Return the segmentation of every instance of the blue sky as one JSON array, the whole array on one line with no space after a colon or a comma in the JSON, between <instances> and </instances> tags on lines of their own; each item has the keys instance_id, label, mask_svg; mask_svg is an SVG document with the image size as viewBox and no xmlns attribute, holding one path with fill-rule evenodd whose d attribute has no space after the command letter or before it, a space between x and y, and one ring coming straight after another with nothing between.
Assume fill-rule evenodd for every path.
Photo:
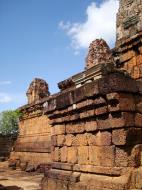
<instances>
[{"instance_id":1,"label":"blue sky","mask_svg":"<svg viewBox=\"0 0 142 190\"><path fill-rule=\"evenodd\" d=\"M115 41L115 15L118 8L118 4L117 0L48 0L0 0L0 111L10 109L14 109L25 104L27 100L25 94L30 82L36 77L44 79L48 82L49 86L50 92L54 93L58 91L57 83L83 70L85 65L85 59L87 52L87 48L90 42L96 38L104 37L112 48Z\"/></svg>"}]
</instances>

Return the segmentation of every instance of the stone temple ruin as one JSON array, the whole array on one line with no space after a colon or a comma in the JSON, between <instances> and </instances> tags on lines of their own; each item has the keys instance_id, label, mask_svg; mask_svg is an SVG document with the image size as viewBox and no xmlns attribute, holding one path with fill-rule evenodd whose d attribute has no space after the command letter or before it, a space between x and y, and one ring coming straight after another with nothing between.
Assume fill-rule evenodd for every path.
<instances>
[{"instance_id":1,"label":"stone temple ruin","mask_svg":"<svg viewBox=\"0 0 142 190\"><path fill-rule=\"evenodd\" d=\"M15 164L15 167L28 171L37 170L40 166L44 171L44 178L42 181L42 190L142 190L142 79L142 0L120 0L120 7L117 16L117 32L116 47L111 51L105 41L101 39L93 41L90 46L86 62L85 70L58 84L60 92L50 96L47 83L40 79L35 79L31 84L27 92L28 100L28 104L20 108L23 114L20 120L20 133L10 157L10 165Z\"/></svg>"}]
</instances>

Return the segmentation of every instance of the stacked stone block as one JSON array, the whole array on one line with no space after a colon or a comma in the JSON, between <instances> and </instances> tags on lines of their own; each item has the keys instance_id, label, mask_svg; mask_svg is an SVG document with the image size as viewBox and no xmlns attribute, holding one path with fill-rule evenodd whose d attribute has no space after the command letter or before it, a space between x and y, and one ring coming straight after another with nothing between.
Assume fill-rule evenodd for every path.
<instances>
[{"instance_id":1,"label":"stacked stone block","mask_svg":"<svg viewBox=\"0 0 142 190\"><path fill-rule=\"evenodd\" d=\"M136 35L126 40L121 42L116 48L116 52L115 52L117 59L116 63L117 67L121 69L126 71L131 77L137 80L141 80L142 76L142 32L141 32Z\"/></svg>"},{"instance_id":2,"label":"stacked stone block","mask_svg":"<svg viewBox=\"0 0 142 190\"><path fill-rule=\"evenodd\" d=\"M49 118L44 115L43 114L43 103L40 104L32 106L26 106L20 109L22 113L23 111L23 115L19 123L19 135L15 143L14 148L12 153L11 151L10 162L11 164L15 163L18 168L19 166L22 170L26 170L26 169L28 165L31 167L35 168L39 166L41 165L39 164L49 163L51 160L51 140L50 131Z\"/></svg>"},{"instance_id":3,"label":"stacked stone block","mask_svg":"<svg viewBox=\"0 0 142 190\"><path fill-rule=\"evenodd\" d=\"M46 112L51 121L50 122L52 126L51 128L52 164L51 162L52 169L46 172L46 176L43 188L48 190L73 189L98 190L103 189L107 190L114 189L131 189L129 180L131 169L141 166L142 134L142 116L139 108L141 103L141 95L139 92L136 81L119 73L113 73L97 81L83 85L82 87L62 93L50 100L47 104Z\"/></svg>"},{"instance_id":4,"label":"stacked stone block","mask_svg":"<svg viewBox=\"0 0 142 190\"><path fill-rule=\"evenodd\" d=\"M119 10L117 16L117 29L116 27L117 35L116 46L115 51L116 63L117 67L122 69L128 72L132 78L139 80L142 78L142 1L140 0L121 0Z\"/></svg>"}]
</instances>

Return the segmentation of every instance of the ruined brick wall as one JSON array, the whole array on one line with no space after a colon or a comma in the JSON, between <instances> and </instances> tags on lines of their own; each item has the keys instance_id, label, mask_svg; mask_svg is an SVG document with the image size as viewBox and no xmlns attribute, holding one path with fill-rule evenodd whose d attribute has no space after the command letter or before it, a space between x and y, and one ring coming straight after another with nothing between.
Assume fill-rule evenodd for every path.
<instances>
[{"instance_id":1,"label":"ruined brick wall","mask_svg":"<svg viewBox=\"0 0 142 190\"><path fill-rule=\"evenodd\" d=\"M0 139L0 157L8 158L12 149L13 146L16 139L16 137L14 138L15 137L6 136L2 136L1 134Z\"/></svg>"},{"instance_id":2,"label":"ruined brick wall","mask_svg":"<svg viewBox=\"0 0 142 190\"><path fill-rule=\"evenodd\" d=\"M136 81L119 73L114 73L95 81L84 85L79 88L70 90L66 92L62 92L57 96L48 101L46 109L46 112L51 121L52 157L52 169L46 172L43 185L43 189L48 190L91 190L89 189L98 190L138 189L142 188L141 180L142 172L141 166L142 143L142 118L141 103L142 97L139 91ZM136 167L139 173L139 177L140 178L136 178L137 172L134 172ZM137 182L130 183L136 179L137 179Z\"/></svg>"}]
</instances>

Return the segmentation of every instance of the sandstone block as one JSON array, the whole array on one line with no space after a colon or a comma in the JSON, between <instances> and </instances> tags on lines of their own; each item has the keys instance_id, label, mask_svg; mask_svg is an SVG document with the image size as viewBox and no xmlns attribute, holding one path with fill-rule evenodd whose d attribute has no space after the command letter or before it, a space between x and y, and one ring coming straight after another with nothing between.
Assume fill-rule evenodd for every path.
<instances>
[{"instance_id":1,"label":"sandstone block","mask_svg":"<svg viewBox=\"0 0 142 190\"><path fill-rule=\"evenodd\" d=\"M80 134L76 135L75 139L74 137L73 145L78 146L86 146L88 142L87 141L87 134L86 133L84 134Z\"/></svg>"},{"instance_id":2,"label":"sandstone block","mask_svg":"<svg viewBox=\"0 0 142 190\"><path fill-rule=\"evenodd\" d=\"M98 127L100 130L105 129L118 128L130 126L134 126L134 114L129 112L124 112L120 113L116 112L118 113L113 113L109 115L106 115L102 117L99 117L97 120Z\"/></svg>"},{"instance_id":3,"label":"sandstone block","mask_svg":"<svg viewBox=\"0 0 142 190\"><path fill-rule=\"evenodd\" d=\"M137 169L133 172L132 177L131 188L135 189L133 190L142 189L142 168L139 168Z\"/></svg>"},{"instance_id":4,"label":"sandstone block","mask_svg":"<svg viewBox=\"0 0 142 190\"><path fill-rule=\"evenodd\" d=\"M97 129L97 122L95 120L91 120L86 122L85 123L85 130L88 132L92 131L96 131Z\"/></svg>"},{"instance_id":5,"label":"sandstone block","mask_svg":"<svg viewBox=\"0 0 142 190\"><path fill-rule=\"evenodd\" d=\"M57 136L55 135L53 136L51 136L51 142L52 146L57 146Z\"/></svg>"},{"instance_id":6,"label":"sandstone block","mask_svg":"<svg viewBox=\"0 0 142 190\"><path fill-rule=\"evenodd\" d=\"M120 73L113 73L109 75L108 75L100 80L99 81L99 89L101 94L106 94L118 91L123 92L121 91L126 92L137 92L138 90L136 83L136 81L128 77L127 77Z\"/></svg>"},{"instance_id":7,"label":"sandstone block","mask_svg":"<svg viewBox=\"0 0 142 190\"><path fill-rule=\"evenodd\" d=\"M95 111L93 110L87 110L87 117L93 117L95 115Z\"/></svg>"},{"instance_id":8,"label":"sandstone block","mask_svg":"<svg viewBox=\"0 0 142 190\"><path fill-rule=\"evenodd\" d=\"M106 114L108 111L107 106L103 106L103 107L96 108L95 111L95 115L99 115Z\"/></svg>"},{"instance_id":9,"label":"sandstone block","mask_svg":"<svg viewBox=\"0 0 142 190\"><path fill-rule=\"evenodd\" d=\"M131 76L135 79L136 79L140 78L141 74L139 66L134 66L131 72Z\"/></svg>"},{"instance_id":10,"label":"sandstone block","mask_svg":"<svg viewBox=\"0 0 142 190\"><path fill-rule=\"evenodd\" d=\"M60 155L61 159L61 162L67 162L67 152L68 154L67 150L67 146L65 146L61 148L60 151L61 157Z\"/></svg>"},{"instance_id":11,"label":"sandstone block","mask_svg":"<svg viewBox=\"0 0 142 190\"><path fill-rule=\"evenodd\" d=\"M123 62L130 60L131 58L135 56L135 52L131 50L132 51L125 52L127 53L122 54L120 58L121 58L120 61Z\"/></svg>"},{"instance_id":12,"label":"sandstone block","mask_svg":"<svg viewBox=\"0 0 142 190\"><path fill-rule=\"evenodd\" d=\"M73 164L77 163L78 160L77 155L77 148L72 146L73 147L68 147L67 152L67 159L69 163L73 163Z\"/></svg>"},{"instance_id":13,"label":"sandstone block","mask_svg":"<svg viewBox=\"0 0 142 190\"><path fill-rule=\"evenodd\" d=\"M93 146L94 145L95 147L96 143L96 134L88 133L87 135L87 139L89 146Z\"/></svg>"},{"instance_id":14,"label":"sandstone block","mask_svg":"<svg viewBox=\"0 0 142 190\"><path fill-rule=\"evenodd\" d=\"M57 135L57 146L63 146L65 141L65 135Z\"/></svg>"},{"instance_id":15,"label":"sandstone block","mask_svg":"<svg viewBox=\"0 0 142 190\"><path fill-rule=\"evenodd\" d=\"M89 146L90 145L103 146L107 146L111 145L111 133L106 131L104 132L97 132L96 134L92 134L88 133L87 136Z\"/></svg>"},{"instance_id":16,"label":"sandstone block","mask_svg":"<svg viewBox=\"0 0 142 190\"><path fill-rule=\"evenodd\" d=\"M66 121L74 121L79 119L80 118L80 114L79 113L75 113L72 115L70 115Z\"/></svg>"},{"instance_id":17,"label":"sandstone block","mask_svg":"<svg viewBox=\"0 0 142 190\"><path fill-rule=\"evenodd\" d=\"M82 101L76 104L78 105L76 106L78 110L79 109L83 108L87 106L87 100L83 100L85 101Z\"/></svg>"},{"instance_id":18,"label":"sandstone block","mask_svg":"<svg viewBox=\"0 0 142 190\"><path fill-rule=\"evenodd\" d=\"M115 151L115 147L113 146L104 146L100 147L96 146L89 146L89 158L90 164L98 166L103 166L110 167L114 166Z\"/></svg>"},{"instance_id":19,"label":"sandstone block","mask_svg":"<svg viewBox=\"0 0 142 190\"><path fill-rule=\"evenodd\" d=\"M118 167L127 167L128 165L128 150L122 149L124 148L118 148L117 146L116 150L115 163L115 165Z\"/></svg>"},{"instance_id":20,"label":"sandstone block","mask_svg":"<svg viewBox=\"0 0 142 190\"><path fill-rule=\"evenodd\" d=\"M71 134L67 134L65 137L65 145L68 146L72 146L73 144L73 143L75 136Z\"/></svg>"},{"instance_id":21,"label":"sandstone block","mask_svg":"<svg viewBox=\"0 0 142 190\"><path fill-rule=\"evenodd\" d=\"M107 98L109 102L108 108L110 112L117 111L134 111L135 109L135 100L133 95L132 94L116 93L109 93L111 94L107 94Z\"/></svg>"},{"instance_id":22,"label":"sandstone block","mask_svg":"<svg viewBox=\"0 0 142 190\"><path fill-rule=\"evenodd\" d=\"M87 190L87 184L83 183L84 184L80 183L70 183L69 188L69 190Z\"/></svg>"},{"instance_id":23,"label":"sandstone block","mask_svg":"<svg viewBox=\"0 0 142 190\"><path fill-rule=\"evenodd\" d=\"M53 152L53 161L57 162L60 161L60 149L57 147L56 146Z\"/></svg>"},{"instance_id":24,"label":"sandstone block","mask_svg":"<svg viewBox=\"0 0 142 190\"><path fill-rule=\"evenodd\" d=\"M55 131L55 135L65 134L65 125L55 125L54 129Z\"/></svg>"},{"instance_id":25,"label":"sandstone block","mask_svg":"<svg viewBox=\"0 0 142 190\"><path fill-rule=\"evenodd\" d=\"M81 164L87 164L88 163L89 155L89 147L87 146L79 146L78 149L78 163Z\"/></svg>"},{"instance_id":26,"label":"sandstone block","mask_svg":"<svg viewBox=\"0 0 142 190\"><path fill-rule=\"evenodd\" d=\"M73 168L73 164L66 163L56 162L52 162L52 168L59 169L68 170L72 170Z\"/></svg>"},{"instance_id":27,"label":"sandstone block","mask_svg":"<svg viewBox=\"0 0 142 190\"><path fill-rule=\"evenodd\" d=\"M53 190L57 189L57 185L56 180L52 179L48 179L47 186L47 190ZM46 190L46 188L44 189Z\"/></svg>"},{"instance_id":28,"label":"sandstone block","mask_svg":"<svg viewBox=\"0 0 142 190\"><path fill-rule=\"evenodd\" d=\"M141 96L137 96L135 97L136 105L136 110L137 112L142 113L142 97Z\"/></svg>"},{"instance_id":29,"label":"sandstone block","mask_svg":"<svg viewBox=\"0 0 142 190\"><path fill-rule=\"evenodd\" d=\"M84 110L84 111L80 113L80 118L83 119L88 117L87 113L88 112Z\"/></svg>"},{"instance_id":30,"label":"sandstone block","mask_svg":"<svg viewBox=\"0 0 142 190\"><path fill-rule=\"evenodd\" d=\"M60 190L68 190L68 182L67 181L57 180L57 189Z\"/></svg>"},{"instance_id":31,"label":"sandstone block","mask_svg":"<svg viewBox=\"0 0 142 190\"><path fill-rule=\"evenodd\" d=\"M138 113L137 113L135 117L135 126L140 127L142 127L142 114Z\"/></svg>"},{"instance_id":32,"label":"sandstone block","mask_svg":"<svg viewBox=\"0 0 142 190\"><path fill-rule=\"evenodd\" d=\"M139 167L141 164L141 157L142 145L141 144L139 145L135 145L135 146L131 148L131 156L129 158L129 166L132 167Z\"/></svg>"},{"instance_id":33,"label":"sandstone block","mask_svg":"<svg viewBox=\"0 0 142 190\"><path fill-rule=\"evenodd\" d=\"M67 124L66 127L66 133L73 133L71 134L77 133L81 133L85 131L85 127L83 122L81 122L77 124Z\"/></svg>"},{"instance_id":34,"label":"sandstone block","mask_svg":"<svg viewBox=\"0 0 142 190\"><path fill-rule=\"evenodd\" d=\"M138 55L136 59L137 59L137 65L138 65L142 64L142 55Z\"/></svg>"},{"instance_id":35,"label":"sandstone block","mask_svg":"<svg viewBox=\"0 0 142 190\"><path fill-rule=\"evenodd\" d=\"M127 142L127 131L124 129L115 129L114 131L113 129L112 136L112 143L116 145L125 145Z\"/></svg>"},{"instance_id":36,"label":"sandstone block","mask_svg":"<svg viewBox=\"0 0 142 190\"><path fill-rule=\"evenodd\" d=\"M103 97L99 97L94 100L94 105L98 107L99 106L105 106L107 104L105 99Z\"/></svg>"},{"instance_id":37,"label":"sandstone block","mask_svg":"<svg viewBox=\"0 0 142 190\"><path fill-rule=\"evenodd\" d=\"M51 136L55 135L55 127L51 127Z\"/></svg>"},{"instance_id":38,"label":"sandstone block","mask_svg":"<svg viewBox=\"0 0 142 190\"><path fill-rule=\"evenodd\" d=\"M112 140L113 144L118 145L128 145L141 144L142 142L142 129L140 128L131 128L127 129L119 129L113 130L112 135Z\"/></svg>"},{"instance_id":39,"label":"sandstone block","mask_svg":"<svg viewBox=\"0 0 142 190\"><path fill-rule=\"evenodd\" d=\"M112 175L119 176L121 175L121 172L122 168L121 167L117 168L119 167L108 167L100 166L88 165L84 164L86 165L75 164L73 167L73 170L78 171L80 171L88 173L89 171L89 173L98 174Z\"/></svg>"},{"instance_id":40,"label":"sandstone block","mask_svg":"<svg viewBox=\"0 0 142 190\"><path fill-rule=\"evenodd\" d=\"M111 133L106 131L104 132L98 132L96 135L96 136L95 140L96 138L95 142L96 140L96 145L101 146L107 146L111 145Z\"/></svg>"}]
</instances>

